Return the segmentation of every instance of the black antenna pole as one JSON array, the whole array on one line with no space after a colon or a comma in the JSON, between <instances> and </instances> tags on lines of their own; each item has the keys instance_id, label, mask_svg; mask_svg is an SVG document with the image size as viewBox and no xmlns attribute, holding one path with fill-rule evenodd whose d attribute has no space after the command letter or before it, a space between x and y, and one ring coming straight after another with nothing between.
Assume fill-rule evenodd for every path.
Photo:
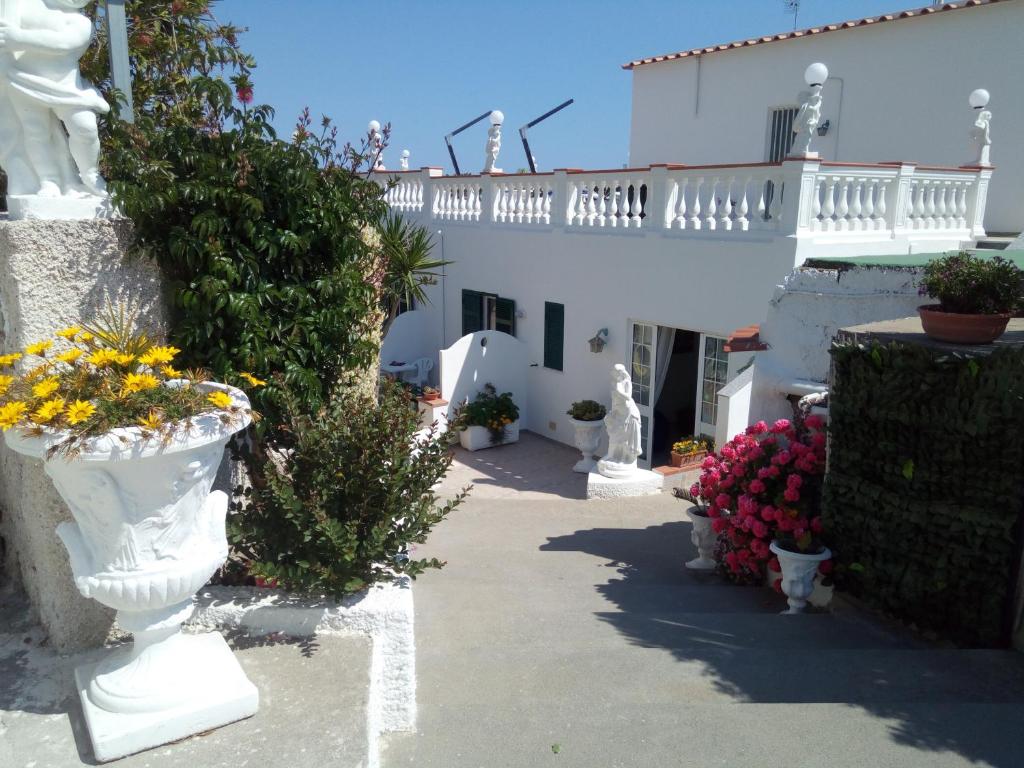
<instances>
[{"instance_id":1,"label":"black antenna pole","mask_svg":"<svg viewBox=\"0 0 1024 768\"><path fill-rule=\"evenodd\" d=\"M456 175L461 175L461 173L451 141L455 136L489 116L491 113L491 109L478 117L468 122L445 136L445 141L453 166Z\"/></svg>"},{"instance_id":2,"label":"black antenna pole","mask_svg":"<svg viewBox=\"0 0 1024 768\"><path fill-rule=\"evenodd\" d=\"M521 127L519 132L531 173L536 173L537 171L527 136L528 129L533 127L544 120L570 105L574 103L574 99L568 99L568 100Z\"/></svg>"}]
</instances>

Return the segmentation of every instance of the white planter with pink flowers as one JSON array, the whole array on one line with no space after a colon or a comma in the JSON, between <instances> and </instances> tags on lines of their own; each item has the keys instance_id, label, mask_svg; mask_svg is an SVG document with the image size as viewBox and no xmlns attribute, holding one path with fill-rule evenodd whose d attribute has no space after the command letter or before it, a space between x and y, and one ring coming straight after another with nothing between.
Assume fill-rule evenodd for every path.
<instances>
[{"instance_id":1,"label":"white planter with pink flowers","mask_svg":"<svg viewBox=\"0 0 1024 768\"><path fill-rule=\"evenodd\" d=\"M814 589L815 578L821 563L830 559L833 555L829 549L823 547L821 551L816 553L807 553L793 552L779 546L777 542L771 542L770 551L775 554L780 563L782 592L787 596L789 609L783 613L796 614L803 612Z\"/></svg>"}]
</instances>

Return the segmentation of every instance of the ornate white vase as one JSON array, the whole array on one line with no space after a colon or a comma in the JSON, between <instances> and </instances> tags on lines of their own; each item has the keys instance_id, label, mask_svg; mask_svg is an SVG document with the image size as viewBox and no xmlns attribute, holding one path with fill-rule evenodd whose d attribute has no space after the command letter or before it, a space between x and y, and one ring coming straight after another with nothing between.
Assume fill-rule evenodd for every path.
<instances>
[{"instance_id":1,"label":"ornate white vase","mask_svg":"<svg viewBox=\"0 0 1024 768\"><path fill-rule=\"evenodd\" d=\"M48 451L67 436L62 432L27 438L14 428L4 434L12 450L44 461L46 471L76 520L59 525L57 532L68 551L77 588L84 595L117 610L118 626L134 634L133 645L117 648L98 663L77 667L75 675L96 758L101 762L111 760L251 716L258 708L258 693L219 633L184 634L180 627L193 611L193 596L223 563L228 553L225 527L228 496L210 490L229 437L250 423L249 400L240 390L220 384L202 383L202 389L227 391L244 414L226 424L220 412L207 412L193 419L191 429L180 428L167 443L134 427L119 429L89 441L72 458Z\"/></svg>"},{"instance_id":2,"label":"ornate white vase","mask_svg":"<svg viewBox=\"0 0 1024 768\"><path fill-rule=\"evenodd\" d=\"M594 456L599 446L602 434L604 430L604 424L602 420L588 421L569 418L574 428L575 447L582 452L582 458L574 465L573 471L586 474L592 472L596 468L597 462Z\"/></svg>"},{"instance_id":3,"label":"ornate white vase","mask_svg":"<svg viewBox=\"0 0 1024 768\"><path fill-rule=\"evenodd\" d=\"M711 570L717 566L713 556L717 535L712 528L712 518L699 512L696 507L691 507L686 511L692 522L691 540L698 550L698 557L685 563L686 568L696 570Z\"/></svg>"},{"instance_id":4,"label":"ornate white vase","mask_svg":"<svg viewBox=\"0 0 1024 768\"><path fill-rule=\"evenodd\" d=\"M781 568L782 591L787 596L789 609L782 613L795 614L802 613L813 590L815 577L820 563L831 558L832 554L828 548L824 548L821 552L814 554L792 552L782 548L776 542L772 542L769 549L778 557Z\"/></svg>"}]
</instances>

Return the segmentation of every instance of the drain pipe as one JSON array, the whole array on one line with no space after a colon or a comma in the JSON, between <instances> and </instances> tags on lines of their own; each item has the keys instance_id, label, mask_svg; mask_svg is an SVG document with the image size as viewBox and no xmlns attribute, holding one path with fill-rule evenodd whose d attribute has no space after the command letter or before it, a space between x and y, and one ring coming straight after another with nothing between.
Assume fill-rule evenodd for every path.
<instances>
[{"instance_id":1,"label":"drain pipe","mask_svg":"<svg viewBox=\"0 0 1024 768\"><path fill-rule=\"evenodd\" d=\"M438 228L437 233L440 238L441 247L442 275L442 315L441 319L442 331L442 349L447 349L446 332L446 322L447 318L446 307L446 268L444 231Z\"/></svg>"}]
</instances>

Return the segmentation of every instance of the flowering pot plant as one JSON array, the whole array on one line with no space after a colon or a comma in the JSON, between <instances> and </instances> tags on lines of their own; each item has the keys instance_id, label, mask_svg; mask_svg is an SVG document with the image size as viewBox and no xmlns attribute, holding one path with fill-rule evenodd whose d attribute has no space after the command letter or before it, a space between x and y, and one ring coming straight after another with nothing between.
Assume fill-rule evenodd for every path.
<instances>
[{"instance_id":1,"label":"flowering pot plant","mask_svg":"<svg viewBox=\"0 0 1024 768\"><path fill-rule=\"evenodd\" d=\"M441 399L441 392L435 388L426 385L422 390L422 398L427 401L435 401Z\"/></svg>"},{"instance_id":2,"label":"flowering pot plant","mask_svg":"<svg viewBox=\"0 0 1024 768\"><path fill-rule=\"evenodd\" d=\"M606 406L592 399L573 402L567 413L573 422L575 445L582 455L573 468L575 472L588 474L596 469L595 454L599 447L605 426L603 420L607 412Z\"/></svg>"},{"instance_id":3,"label":"flowering pot plant","mask_svg":"<svg viewBox=\"0 0 1024 768\"><path fill-rule=\"evenodd\" d=\"M135 330L125 313L112 312L95 324L65 328L53 338L3 356L0 401L0 426L10 449L40 461L75 519L56 528L69 555L73 577L79 592L116 610L119 627L134 634L134 644L113 650L98 665L77 670L89 705L113 714L180 712L183 707L223 702L230 691L235 719L255 713L258 697L220 634L186 635L179 630L192 612L192 596L227 559L226 518L228 499L224 492L210 490L229 438L253 421L247 396L238 389L173 369L176 348L157 345Z\"/></svg>"},{"instance_id":4,"label":"flowering pot plant","mask_svg":"<svg viewBox=\"0 0 1024 768\"><path fill-rule=\"evenodd\" d=\"M1011 262L998 256L988 259L983 259L961 251L930 262L926 265L919 293L938 300L939 304L923 305L918 309L924 331L928 335L939 340L957 343L987 343L996 339L1004 332L1012 313L1024 305L1024 271Z\"/></svg>"},{"instance_id":5,"label":"flowering pot plant","mask_svg":"<svg viewBox=\"0 0 1024 768\"><path fill-rule=\"evenodd\" d=\"M685 468L691 468L699 466L704 457L713 449L713 441L708 437L703 435L699 437L688 437L673 444L670 456L671 466Z\"/></svg>"},{"instance_id":6,"label":"flowering pot plant","mask_svg":"<svg viewBox=\"0 0 1024 768\"><path fill-rule=\"evenodd\" d=\"M488 382L472 401L465 403L458 411L451 423L452 427L463 433L474 427L487 429L491 445L497 445L508 441L507 429L519 419L519 410L510 392L498 394L496 388Z\"/></svg>"},{"instance_id":7,"label":"flowering pot plant","mask_svg":"<svg viewBox=\"0 0 1024 768\"><path fill-rule=\"evenodd\" d=\"M823 419L814 415L796 422L781 418L770 427L764 422L756 423L703 460L701 477L690 489L691 496L704 499L714 531L719 535L714 557L726 577L739 583L759 584L764 582L767 570L780 571L779 559L772 550L771 545L801 553L821 552L822 548L817 537L822 531L820 516L820 489L824 472L826 439ZM822 574L830 571L830 561L820 565Z\"/></svg>"}]
</instances>

